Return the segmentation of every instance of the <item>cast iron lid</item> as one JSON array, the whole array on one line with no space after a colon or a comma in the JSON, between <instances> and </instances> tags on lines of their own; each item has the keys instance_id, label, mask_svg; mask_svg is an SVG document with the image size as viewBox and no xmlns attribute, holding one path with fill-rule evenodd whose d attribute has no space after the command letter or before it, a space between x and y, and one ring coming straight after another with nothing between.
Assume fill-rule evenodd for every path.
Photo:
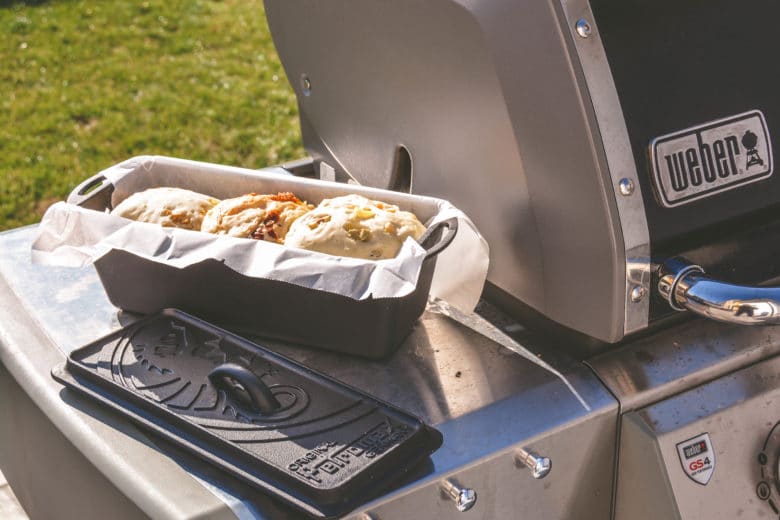
<instances>
[{"instance_id":1,"label":"cast iron lid","mask_svg":"<svg viewBox=\"0 0 780 520\"><path fill-rule=\"evenodd\" d=\"M441 445L442 435L410 414L221 329L176 310L164 310L71 353L66 364L53 370L54 378L113 407L126 416L236 476L317 518L342 515L377 495Z\"/></svg>"}]
</instances>

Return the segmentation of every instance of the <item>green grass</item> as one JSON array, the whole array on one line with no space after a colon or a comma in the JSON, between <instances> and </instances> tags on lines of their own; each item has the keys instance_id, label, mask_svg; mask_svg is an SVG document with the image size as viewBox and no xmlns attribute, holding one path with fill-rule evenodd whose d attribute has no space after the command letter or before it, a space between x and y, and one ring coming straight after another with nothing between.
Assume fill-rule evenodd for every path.
<instances>
[{"instance_id":1,"label":"green grass","mask_svg":"<svg viewBox=\"0 0 780 520\"><path fill-rule=\"evenodd\" d=\"M138 154L158 154L255 168L302 156L295 98L276 55L266 22L261 0L42 1L18 2L0 0L0 207L0 230L37 222L48 205L65 197L81 180L113 164Z\"/></svg>"}]
</instances>

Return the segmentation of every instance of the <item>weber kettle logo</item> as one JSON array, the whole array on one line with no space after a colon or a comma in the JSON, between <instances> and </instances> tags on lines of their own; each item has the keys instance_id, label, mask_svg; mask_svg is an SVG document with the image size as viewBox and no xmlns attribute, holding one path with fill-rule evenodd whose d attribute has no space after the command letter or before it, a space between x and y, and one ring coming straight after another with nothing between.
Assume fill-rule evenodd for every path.
<instances>
[{"instance_id":1,"label":"weber kettle logo","mask_svg":"<svg viewBox=\"0 0 780 520\"><path fill-rule=\"evenodd\" d=\"M756 148L758 141L758 137L754 133L747 129L741 140L742 144L747 150L747 159L746 168L748 169L752 166L763 166L764 162L761 158Z\"/></svg>"},{"instance_id":2,"label":"weber kettle logo","mask_svg":"<svg viewBox=\"0 0 780 520\"><path fill-rule=\"evenodd\" d=\"M769 134L763 114L759 111L752 111L708 123L656 138L651 145L651 151L655 189L661 204L666 207L673 207L769 177L773 172L772 150Z\"/></svg>"}]
</instances>

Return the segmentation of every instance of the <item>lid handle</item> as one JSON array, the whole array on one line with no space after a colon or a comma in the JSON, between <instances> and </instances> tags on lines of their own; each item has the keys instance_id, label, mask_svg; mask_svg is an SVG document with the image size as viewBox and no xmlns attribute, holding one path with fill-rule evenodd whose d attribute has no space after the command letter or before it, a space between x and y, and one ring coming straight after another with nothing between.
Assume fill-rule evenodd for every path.
<instances>
[{"instance_id":1,"label":"lid handle","mask_svg":"<svg viewBox=\"0 0 780 520\"><path fill-rule=\"evenodd\" d=\"M677 310L687 310L718 321L747 325L780 323L780 287L755 287L735 285L713 279L707 276L702 268L681 257L668 259L660 268L657 287L659 292L669 303L671 307Z\"/></svg>"},{"instance_id":2,"label":"lid handle","mask_svg":"<svg viewBox=\"0 0 780 520\"><path fill-rule=\"evenodd\" d=\"M230 396L239 401L249 400L253 409L263 415L271 415L282 406L260 377L246 367L233 363L225 363L216 367L208 374L208 378L214 386L224 391Z\"/></svg>"}]
</instances>

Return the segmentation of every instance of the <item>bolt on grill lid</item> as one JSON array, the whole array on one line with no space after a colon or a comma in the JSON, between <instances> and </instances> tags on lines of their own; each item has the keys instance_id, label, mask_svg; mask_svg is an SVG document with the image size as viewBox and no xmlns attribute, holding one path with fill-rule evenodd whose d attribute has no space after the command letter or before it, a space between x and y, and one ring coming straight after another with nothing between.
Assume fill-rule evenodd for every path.
<instances>
[{"instance_id":1,"label":"bolt on grill lid","mask_svg":"<svg viewBox=\"0 0 780 520\"><path fill-rule=\"evenodd\" d=\"M114 408L134 421L255 486L315 517L331 517L346 513L386 489L442 444L441 434L410 414L180 311L168 309L141 320L71 353L66 363L52 372L57 380Z\"/></svg>"}]
</instances>

